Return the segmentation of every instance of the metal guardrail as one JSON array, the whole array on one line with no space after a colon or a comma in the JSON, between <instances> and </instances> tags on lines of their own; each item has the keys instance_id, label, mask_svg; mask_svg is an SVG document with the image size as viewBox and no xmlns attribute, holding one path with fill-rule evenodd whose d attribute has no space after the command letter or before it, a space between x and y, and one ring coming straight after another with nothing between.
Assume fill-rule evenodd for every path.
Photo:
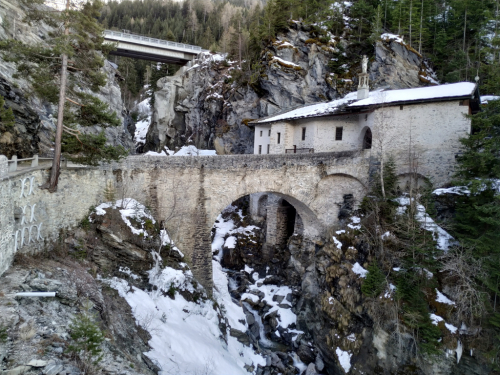
<instances>
[{"instance_id":1,"label":"metal guardrail","mask_svg":"<svg viewBox=\"0 0 500 375\"><path fill-rule=\"evenodd\" d=\"M295 154L300 153L298 154L309 153L314 153L314 149L312 148L297 148L295 147L291 149L285 149L285 153L288 154Z\"/></svg>"},{"instance_id":2,"label":"metal guardrail","mask_svg":"<svg viewBox=\"0 0 500 375\"><path fill-rule=\"evenodd\" d=\"M31 158L18 159L16 155L12 156L11 160L8 160L8 172L16 172L18 169L18 163L22 162L26 162L31 160L31 164L30 166L31 168L38 167L39 165L39 161L42 160L53 160L53 158L41 158L37 155L36 154ZM62 163L63 162L62 166L67 168L67 160L63 158L61 158Z\"/></svg>"},{"instance_id":3,"label":"metal guardrail","mask_svg":"<svg viewBox=\"0 0 500 375\"><path fill-rule=\"evenodd\" d=\"M158 44L161 46L172 47L200 52L203 50L200 46L196 46L180 43L164 40L154 38L146 37L138 35L119 32L109 30L105 30L104 33L105 36L118 37L126 39L136 40L154 44Z\"/></svg>"}]
</instances>

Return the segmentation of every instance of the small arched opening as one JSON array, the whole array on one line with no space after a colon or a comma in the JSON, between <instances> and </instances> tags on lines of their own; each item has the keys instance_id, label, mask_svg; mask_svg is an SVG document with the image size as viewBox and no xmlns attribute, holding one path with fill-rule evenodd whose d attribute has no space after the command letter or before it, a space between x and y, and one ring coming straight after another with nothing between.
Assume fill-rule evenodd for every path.
<instances>
[{"instance_id":1,"label":"small arched opening","mask_svg":"<svg viewBox=\"0 0 500 375\"><path fill-rule=\"evenodd\" d=\"M276 206L270 206L271 210L268 220L268 227L267 225L268 233L267 242L274 245L283 246L287 243L289 238L295 233L295 225L297 213L295 207L286 200L281 198Z\"/></svg>"},{"instance_id":2,"label":"small arched opening","mask_svg":"<svg viewBox=\"0 0 500 375\"><path fill-rule=\"evenodd\" d=\"M372 133L370 128L367 128L364 135L362 143L362 150L371 149L372 145Z\"/></svg>"}]
</instances>

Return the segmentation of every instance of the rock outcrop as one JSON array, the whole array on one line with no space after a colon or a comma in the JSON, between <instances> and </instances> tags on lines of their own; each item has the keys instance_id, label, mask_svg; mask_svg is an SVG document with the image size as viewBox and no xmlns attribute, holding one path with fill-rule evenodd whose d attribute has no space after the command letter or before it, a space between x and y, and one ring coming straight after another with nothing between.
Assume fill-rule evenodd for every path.
<instances>
[{"instance_id":1,"label":"rock outcrop","mask_svg":"<svg viewBox=\"0 0 500 375\"><path fill-rule=\"evenodd\" d=\"M262 51L260 61L253 74L241 71L239 64L222 55L201 54L198 58L181 69L173 76L160 79L157 83L159 89L155 94L155 103L152 121L143 151L153 150L158 152L166 146L171 150L187 144L192 144L201 149L216 149L218 154L253 153L253 129L247 126L248 121L297 107L338 98L356 89L362 51L345 40L331 35L327 38L318 36L314 29L299 22L292 22L287 33L280 36ZM433 72L426 60L401 40L388 38L376 42L370 66L371 88L383 87L396 89L424 85L434 82Z\"/></svg>"},{"instance_id":2,"label":"rock outcrop","mask_svg":"<svg viewBox=\"0 0 500 375\"><path fill-rule=\"evenodd\" d=\"M15 117L15 126L3 129L0 135L0 154L5 155L9 158L16 154L19 158L27 158L39 153L39 132L41 125L39 116L19 89L12 86L4 79L0 77L0 96L4 97L6 107L11 108Z\"/></svg>"},{"instance_id":3,"label":"rock outcrop","mask_svg":"<svg viewBox=\"0 0 500 375\"><path fill-rule=\"evenodd\" d=\"M36 153L47 156L52 155L53 141L55 130L57 107L33 95L31 86L27 80L15 75L16 69L13 63L7 62L0 57L0 95L6 97L6 106L13 109L16 117L16 126L0 140L0 154L4 154L10 157L16 153L19 157L30 157ZM42 43L48 36L50 28L44 24L38 25L30 25L22 21L25 15L23 10L16 1L0 0L0 40L16 39L25 43ZM122 124L127 124L124 115L123 106L116 68L107 60L103 68L107 75L107 82L96 95L109 105L110 109L116 113ZM118 127L105 129L106 138L111 145L121 145L129 150L133 150L133 139L123 125ZM88 129L89 132L97 133L102 129L97 125ZM81 88L85 91L91 92L86 88Z\"/></svg>"}]
</instances>

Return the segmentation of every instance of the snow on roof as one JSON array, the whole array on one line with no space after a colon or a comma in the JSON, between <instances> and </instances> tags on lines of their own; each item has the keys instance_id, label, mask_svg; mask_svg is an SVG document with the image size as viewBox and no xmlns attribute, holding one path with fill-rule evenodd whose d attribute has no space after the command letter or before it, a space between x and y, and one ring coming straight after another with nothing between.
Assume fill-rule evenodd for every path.
<instances>
[{"instance_id":1,"label":"snow on roof","mask_svg":"<svg viewBox=\"0 0 500 375\"><path fill-rule=\"evenodd\" d=\"M275 122L280 120L291 119L296 119L308 117L314 117L324 115L332 114L336 112L338 108L344 105L349 103L351 101L355 100L356 94L355 92L347 95L344 98L322 103L304 106L296 109L287 111L283 113L265 118L254 121L252 123L264 123Z\"/></svg>"},{"instance_id":2,"label":"snow on roof","mask_svg":"<svg viewBox=\"0 0 500 375\"><path fill-rule=\"evenodd\" d=\"M357 107L377 104L401 102L451 98L472 96L476 86L475 83L467 82L461 82L457 83L426 87L405 89L395 90L381 91L370 93L369 98L357 101L349 105L349 107Z\"/></svg>"},{"instance_id":3,"label":"snow on roof","mask_svg":"<svg viewBox=\"0 0 500 375\"><path fill-rule=\"evenodd\" d=\"M356 100L357 92L348 93L344 98L328 102L309 105L284 112L279 114L253 121L252 124L262 124L286 120L323 116L337 113L341 108L348 107L352 109L366 106L383 104L426 100L452 98L467 97L472 95L476 87L474 83L466 82L461 82L457 83L426 87L394 90L383 90L371 91L368 98L361 100Z\"/></svg>"}]
</instances>

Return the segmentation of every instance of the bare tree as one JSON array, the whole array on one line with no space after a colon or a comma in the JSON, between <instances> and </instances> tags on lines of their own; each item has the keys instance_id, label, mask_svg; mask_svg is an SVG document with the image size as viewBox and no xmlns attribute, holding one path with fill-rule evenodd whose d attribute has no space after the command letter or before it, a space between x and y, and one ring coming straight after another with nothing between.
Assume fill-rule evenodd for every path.
<instances>
[{"instance_id":1,"label":"bare tree","mask_svg":"<svg viewBox=\"0 0 500 375\"><path fill-rule=\"evenodd\" d=\"M395 141L396 136L394 131L395 125L393 120L393 116L391 112L384 103L386 102L386 92L380 92L380 102L382 103L382 107L375 113L375 121L372 132L373 134L372 149L374 149L380 162L380 181L383 198L386 199L386 194L384 186L384 162L389 153L389 151L392 147Z\"/></svg>"},{"instance_id":2,"label":"bare tree","mask_svg":"<svg viewBox=\"0 0 500 375\"><path fill-rule=\"evenodd\" d=\"M482 265L482 261L473 255L472 249L464 247L459 247L444 253L439 257L442 264L441 272L445 275L444 281L449 281L449 293L455 301L455 312L459 320L464 320L468 322L469 326L473 326L474 318L484 314L486 309L484 302L486 294L479 289L476 284L476 280L480 280L486 278L486 272Z\"/></svg>"}]
</instances>

